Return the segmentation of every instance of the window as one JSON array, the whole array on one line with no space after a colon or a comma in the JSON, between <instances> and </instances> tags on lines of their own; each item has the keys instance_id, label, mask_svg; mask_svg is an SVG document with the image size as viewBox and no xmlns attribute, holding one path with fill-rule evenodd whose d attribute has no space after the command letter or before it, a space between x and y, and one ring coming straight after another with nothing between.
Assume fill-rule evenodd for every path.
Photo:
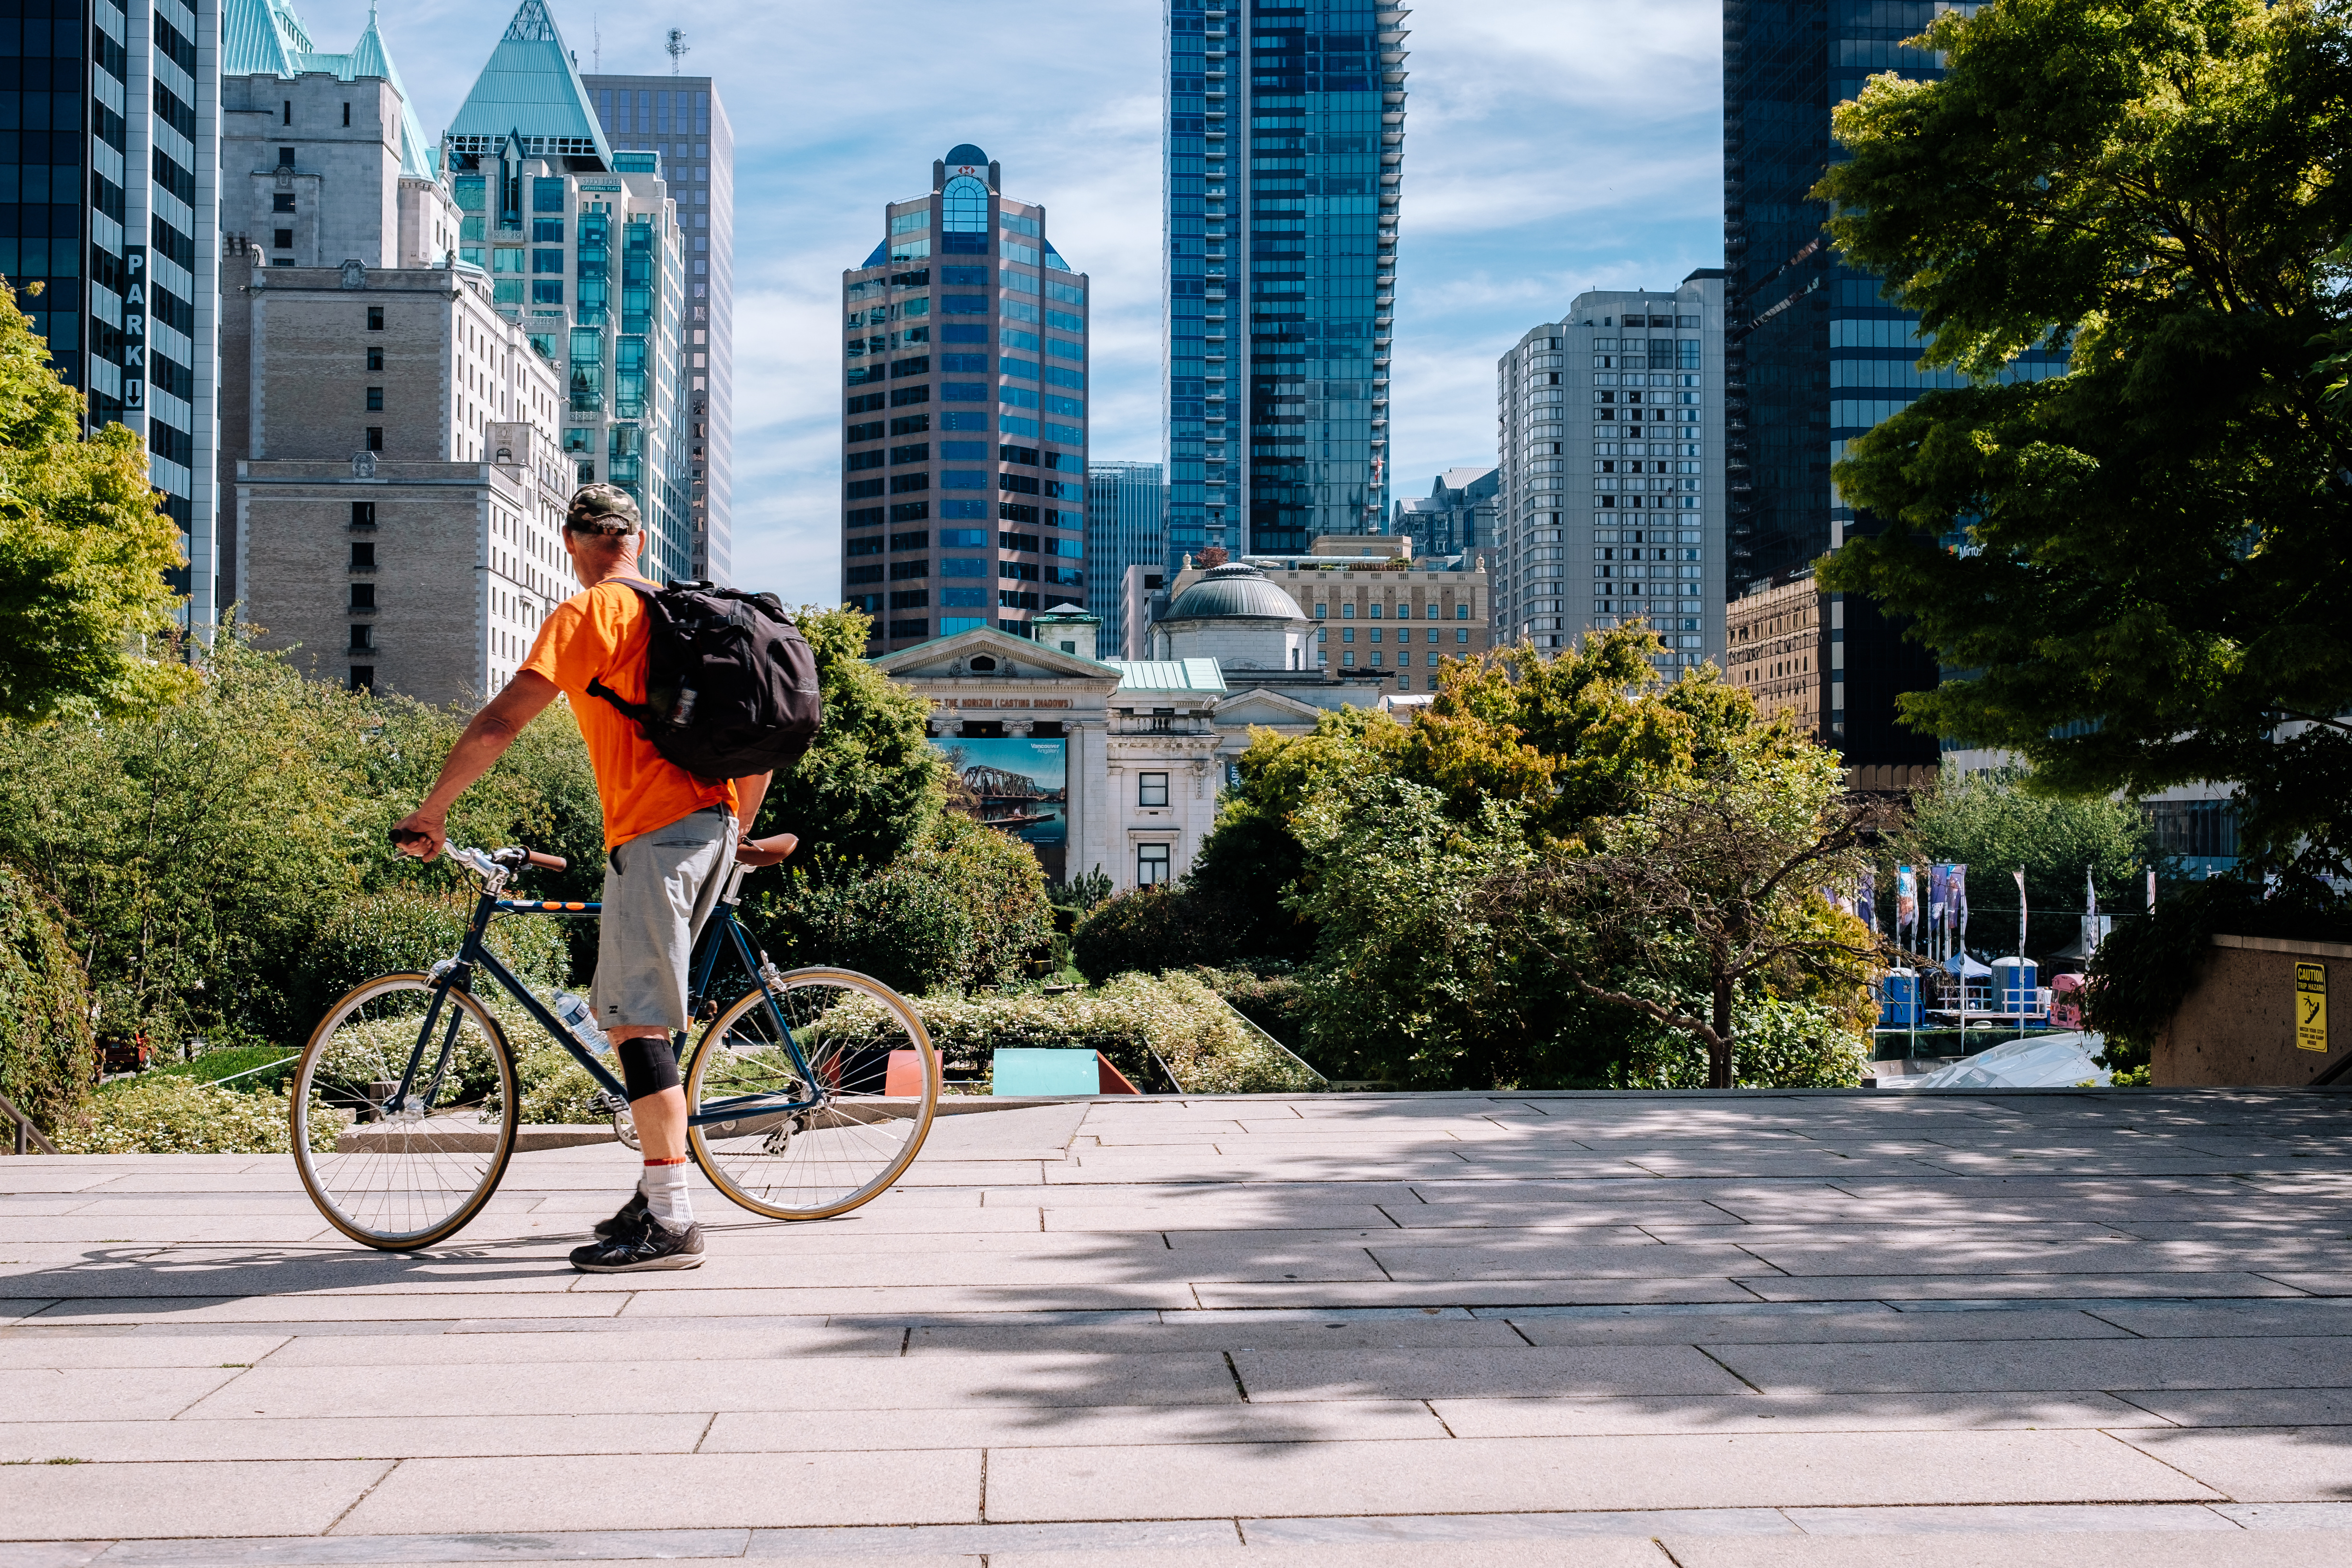
<instances>
[{"instance_id":1,"label":"window","mask_svg":"<svg viewBox=\"0 0 2352 1568\"><path fill-rule=\"evenodd\" d=\"M1165 843L1149 843L1137 846L1137 881L1139 886L1153 886L1166 884L1170 879L1170 846Z\"/></svg>"},{"instance_id":2,"label":"window","mask_svg":"<svg viewBox=\"0 0 2352 1568\"><path fill-rule=\"evenodd\" d=\"M369 331L384 331L384 307L373 305L367 307L366 326Z\"/></svg>"},{"instance_id":3,"label":"window","mask_svg":"<svg viewBox=\"0 0 2352 1568\"><path fill-rule=\"evenodd\" d=\"M358 624L351 626L348 647L353 651L373 650L375 646L373 639L373 626L365 624Z\"/></svg>"},{"instance_id":4,"label":"window","mask_svg":"<svg viewBox=\"0 0 2352 1568\"><path fill-rule=\"evenodd\" d=\"M383 386L367 386L365 390L365 406L368 411L381 411L384 408L383 391Z\"/></svg>"},{"instance_id":5,"label":"window","mask_svg":"<svg viewBox=\"0 0 2352 1568\"><path fill-rule=\"evenodd\" d=\"M562 274L564 269L565 252L561 248L541 248L531 251L531 272L536 275Z\"/></svg>"},{"instance_id":6,"label":"window","mask_svg":"<svg viewBox=\"0 0 2352 1568\"><path fill-rule=\"evenodd\" d=\"M372 571L375 569L375 545L372 542L354 542L351 548L350 569L356 571Z\"/></svg>"},{"instance_id":7,"label":"window","mask_svg":"<svg viewBox=\"0 0 2352 1568\"><path fill-rule=\"evenodd\" d=\"M1139 774L1138 806L1149 808L1163 808L1169 805L1169 773L1162 772L1146 772Z\"/></svg>"},{"instance_id":8,"label":"window","mask_svg":"<svg viewBox=\"0 0 2352 1568\"><path fill-rule=\"evenodd\" d=\"M983 441L971 441L953 440L940 443L942 460L963 461L986 461L988 458L988 444Z\"/></svg>"},{"instance_id":9,"label":"window","mask_svg":"<svg viewBox=\"0 0 2352 1568\"><path fill-rule=\"evenodd\" d=\"M380 426L370 426L365 429L365 445L367 450L379 452L383 450L383 428Z\"/></svg>"},{"instance_id":10,"label":"window","mask_svg":"<svg viewBox=\"0 0 2352 1568\"><path fill-rule=\"evenodd\" d=\"M986 234L988 227L988 189L982 181L970 175L958 175L947 183L942 194L942 230L947 233Z\"/></svg>"},{"instance_id":11,"label":"window","mask_svg":"<svg viewBox=\"0 0 2352 1568\"><path fill-rule=\"evenodd\" d=\"M1455 640L1457 644L1467 644L1471 638L1467 627L1461 627L1456 630Z\"/></svg>"},{"instance_id":12,"label":"window","mask_svg":"<svg viewBox=\"0 0 2352 1568\"><path fill-rule=\"evenodd\" d=\"M889 449L889 462L894 465L929 461L929 442L919 442L895 447ZM879 466L880 452L852 455L852 466L860 467Z\"/></svg>"},{"instance_id":13,"label":"window","mask_svg":"<svg viewBox=\"0 0 2352 1568\"><path fill-rule=\"evenodd\" d=\"M1455 616L1457 620L1467 620L1469 616L1469 607L1466 603L1456 605Z\"/></svg>"},{"instance_id":14,"label":"window","mask_svg":"<svg viewBox=\"0 0 2352 1568\"><path fill-rule=\"evenodd\" d=\"M939 535L941 548L985 548L987 544L987 531L982 529L959 528L955 529L940 529Z\"/></svg>"},{"instance_id":15,"label":"window","mask_svg":"<svg viewBox=\"0 0 2352 1568\"><path fill-rule=\"evenodd\" d=\"M350 677L350 690L354 691L373 691L375 679L375 668L371 665L352 665Z\"/></svg>"},{"instance_id":16,"label":"window","mask_svg":"<svg viewBox=\"0 0 2352 1568\"><path fill-rule=\"evenodd\" d=\"M372 611L376 608L375 596L375 585L371 583L354 583L350 585L350 609L356 611Z\"/></svg>"},{"instance_id":17,"label":"window","mask_svg":"<svg viewBox=\"0 0 2352 1568\"><path fill-rule=\"evenodd\" d=\"M375 503L372 501L355 501L351 504L351 527L357 529L371 529L376 526Z\"/></svg>"},{"instance_id":18,"label":"window","mask_svg":"<svg viewBox=\"0 0 2352 1568\"><path fill-rule=\"evenodd\" d=\"M366 352L366 368L370 371L381 371L384 368L383 362L383 352L381 347L371 347Z\"/></svg>"},{"instance_id":19,"label":"window","mask_svg":"<svg viewBox=\"0 0 2352 1568\"><path fill-rule=\"evenodd\" d=\"M291 214L296 211L295 196L290 194L278 194L273 196L272 212Z\"/></svg>"},{"instance_id":20,"label":"window","mask_svg":"<svg viewBox=\"0 0 2352 1568\"><path fill-rule=\"evenodd\" d=\"M889 421L889 434L894 437L927 432L930 427L929 413L898 417ZM853 440L878 438L883 435L883 428L879 421L871 425L854 427L849 438ZM857 430L869 431L870 435L859 436Z\"/></svg>"},{"instance_id":21,"label":"window","mask_svg":"<svg viewBox=\"0 0 2352 1568\"><path fill-rule=\"evenodd\" d=\"M845 469L851 473L883 467L885 454L880 449L850 453L845 459Z\"/></svg>"},{"instance_id":22,"label":"window","mask_svg":"<svg viewBox=\"0 0 2352 1568\"><path fill-rule=\"evenodd\" d=\"M535 244L562 244L564 237L564 225L562 219L536 218L532 226L532 239Z\"/></svg>"},{"instance_id":23,"label":"window","mask_svg":"<svg viewBox=\"0 0 2352 1568\"><path fill-rule=\"evenodd\" d=\"M990 575L989 563L980 557L950 557L941 559L940 574L943 577L955 578L984 578Z\"/></svg>"},{"instance_id":24,"label":"window","mask_svg":"<svg viewBox=\"0 0 2352 1568\"><path fill-rule=\"evenodd\" d=\"M273 247L278 249L291 249L294 244L293 230L289 228L278 228L273 231Z\"/></svg>"}]
</instances>

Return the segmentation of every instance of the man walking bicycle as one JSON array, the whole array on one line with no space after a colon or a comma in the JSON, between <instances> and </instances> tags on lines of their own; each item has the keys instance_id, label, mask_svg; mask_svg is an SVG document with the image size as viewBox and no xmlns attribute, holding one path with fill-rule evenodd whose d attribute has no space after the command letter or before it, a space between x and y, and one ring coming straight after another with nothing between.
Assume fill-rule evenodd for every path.
<instances>
[{"instance_id":1,"label":"man walking bicycle","mask_svg":"<svg viewBox=\"0 0 2352 1568\"><path fill-rule=\"evenodd\" d=\"M698 1268L706 1245L688 1193L687 1109L671 1037L688 1027L688 966L696 934L710 912L731 864L770 865L791 852L789 838L744 843L771 778L768 773L707 780L668 761L606 695L628 705L646 704L650 616L644 595L656 590L638 573L644 528L634 499L615 486L595 484L580 489L570 504L562 539L583 589L551 613L516 676L468 722L423 805L390 830L403 851L432 860L446 846L446 814L560 691L568 697L587 744L602 807L607 858L593 996L595 1019L614 1046L645 1162L637 1192L570 1260L585 1272L615 1272Z\"/></svg>"}]
</instances>

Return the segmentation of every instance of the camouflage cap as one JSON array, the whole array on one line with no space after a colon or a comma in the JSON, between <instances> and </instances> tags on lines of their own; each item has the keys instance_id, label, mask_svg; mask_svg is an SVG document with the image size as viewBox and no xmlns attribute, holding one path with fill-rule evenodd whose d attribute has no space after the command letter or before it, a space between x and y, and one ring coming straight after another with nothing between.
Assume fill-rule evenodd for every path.
<instances>
[{"instance_id":1,"label":"camouflage cap","mask_svg":"<svg viewBox=\"0 0 2352 1568\"><path fill-rule=\"evenodd\" d=\"M610 484L595 483L579 488L570 501L565 526L575 532L624 536L640 531L643 522L635 501L625 490Z\"/></svg>"}]
</instances>

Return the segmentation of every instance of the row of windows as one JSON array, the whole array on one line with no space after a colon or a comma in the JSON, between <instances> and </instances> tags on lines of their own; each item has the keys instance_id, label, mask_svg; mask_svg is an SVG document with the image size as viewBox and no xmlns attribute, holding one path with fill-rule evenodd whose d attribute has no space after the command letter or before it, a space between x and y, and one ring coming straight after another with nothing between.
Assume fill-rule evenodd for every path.
<instances>
[{"instance_id":1,"label":"row of windows","mask_svg":"<svg viewBox=\"0 0 2352 1568\"><path fill-rule=\"evenodd\" d=\"M1467 644L1471 638L1468 627L1456 627L1454 641L1457 645ZM1412 637L1412 627L1402 627L1397 629L1396 641L1401 644L1410 642ZM1352 626L1341 626L1341 640L1343 644L1354 643L1356 628ZM1439 628L1431 627L1426 630L1426 641L1434 644L1440 641ZM1382 627L1370 627L1369 640L1376 644L1382 640ZM1328 642L1328 628L1318 628L1317 638L1318 643Z\"/></svg>"},{"instance_id":2,"label":"row of windows","mask_svg":"<svg viewBox=\"0 0 2352 1568\"><path fill-rule=\"evenodd\" d=\"M1441 619L1441 607L1435 601L1425 604L1425 619L1433 620ZM1414 618L1409 603L1396 605L1396 620L1409 620ZM1383 604L1376 602L1368 605L1368 619L1383 619ZM1357 607L1354 604L1342 602L1340 619L1356 619ZM1464 603L1454 605L1454 618L1459 620L1470 619L1470 605ZM1318 603L1314 606L1314 617L1319 620L1328 618L1328 605Z\"/></svg>"}]
</instances>

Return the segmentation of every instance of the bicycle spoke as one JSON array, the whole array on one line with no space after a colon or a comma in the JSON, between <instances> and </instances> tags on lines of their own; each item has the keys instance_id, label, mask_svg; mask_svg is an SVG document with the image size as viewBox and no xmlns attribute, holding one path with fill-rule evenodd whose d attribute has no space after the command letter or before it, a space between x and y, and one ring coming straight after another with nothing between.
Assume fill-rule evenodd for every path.
<instances>
[{"instance_id":1,"label":"bicycle spoke","mask_svg":"<svg viewBox=\"0 0 2352 1568\"><path fill-rule=\"evenodd\" d=\"M936 1107L937 1059L910 1005L874 981L842 971L805 971L784 976L780 986L743 997L710 1027L690 1068L690 1097L698 1112L725 1110L732 1118L695 1129L696 1153L710 1179L739 1204L778 1217L810 1217L840 1212L877 1195L898 1177L919 1147Z\"/></svg>"},{"instance_id":2,"label":"bicycle spoke","mask_svg":"<svg viewBox=\"0 0 2352 1568\"><path fill-rule=\"evenodd\" d=\"M296 1157L307 1187L329 1219L353 1238L385 1248L424 1246L452 1233L473 1215L494 1190L512 1145L515 1088L506 1049L488 1012L473 998L452 993L435 1014L433 993L423 976L395 975L365 984L345 997L314 1035L296 1072Z\"/></svg>"}]
</instances>

